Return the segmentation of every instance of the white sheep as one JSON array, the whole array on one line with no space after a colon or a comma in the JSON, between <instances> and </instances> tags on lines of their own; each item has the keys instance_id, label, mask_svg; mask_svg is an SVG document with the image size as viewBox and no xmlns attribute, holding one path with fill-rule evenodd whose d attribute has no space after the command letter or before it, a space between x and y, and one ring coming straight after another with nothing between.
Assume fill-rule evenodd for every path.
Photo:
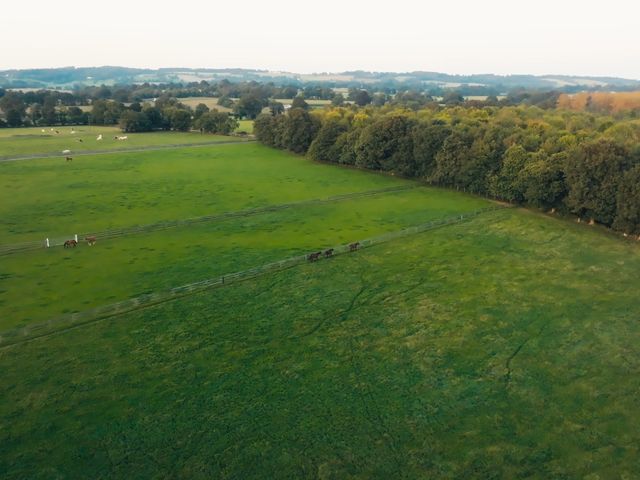
<instances>
[{"instance_id":1,"label":"white sheep","mask_svg":"<svg viewBox=\"0 0 640 480\"><path fill-rule=\"evenodd\" d=\"M62 151L62 154L70 154L71 152L71 150L67 149L66 149Z\"/></svg>"},{"instance_id":2,"label":"white sheep","mask_svg":"<svg viewBox=\"0 0 640 480\"><path fill-rule=\"evenodd\" d=\"M102 139L102 134L100 134L96 139L97 141L101 141Z\"/></svg>"}]
</instances>

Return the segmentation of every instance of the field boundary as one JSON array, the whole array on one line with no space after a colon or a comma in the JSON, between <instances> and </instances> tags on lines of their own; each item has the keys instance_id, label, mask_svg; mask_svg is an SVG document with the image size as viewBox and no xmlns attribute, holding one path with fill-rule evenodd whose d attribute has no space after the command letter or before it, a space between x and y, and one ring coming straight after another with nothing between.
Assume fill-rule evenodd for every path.
<instances>
[{"instance_id":1,"label":"field boundary","mask_svg":"<svg viewBox=\"0 0 640 480\"><path fill-rule=\"evenodd\" d=\"M59 316L43 322L16 328L0 333L0 348L2 348L47 336L94 322L142 309L214 288L218 288L279 271L310 262L306 253L278 261L265 264L249 269L196 282L153 293L141 295L131 299L79 312ZM510 208L504 205L494 205L473 211L430 221L419 225L357 241L357 249L352 248L353 243L340 245L333 247L333 256L351 253L358 250L448 225L457 224L489 212ZM317 260L323 260L322 254ZM328 248L323 247L322 252Z\"/></svg>"},{"instance_id":2,"label":"field boundary","mask_svg":"<svg viewBox=\"0 0 640 480\"><path fill-rule=\"evenodd\" d=\"M91 155L100 155L114 153L131 153L143 151L151 151L156 150L198 147L218 145L245 143L252 143L256 140L248 139L239 139L237 140L222 140L196 143L176 144L169 144L150 146L145 146L106 150L90 150L74 152L71 155L75 157ZM47 153L29 154L13 156L0 156L0 162L9 162L25 160L30 160L52 158L69 156L58 152L59 153Z\"/></svg>"},{"instance_id":3,"label":"field boundary","mask_svg":"<svg viewBox=\"0 0 640 480\"><path fill-rule=\"evenodd\" d=\"M173 228L208 222L221 221L233 218L246 217L309 205L318 205L374 196L405 191L420 188L420 184L413 184L337 195L325 198L304 200L280 204L276 204L244 210L225 212L205 216L159 222L151 224L134 226L95 232L75 233L58 237L48 237L41 240L11 244L0 245L0 256L16 253L64 245L65 241L76 237L80 241L88 236L93 236L98 240L105 240L130 235L160 231Z\"/></svg>"}]
</instances>

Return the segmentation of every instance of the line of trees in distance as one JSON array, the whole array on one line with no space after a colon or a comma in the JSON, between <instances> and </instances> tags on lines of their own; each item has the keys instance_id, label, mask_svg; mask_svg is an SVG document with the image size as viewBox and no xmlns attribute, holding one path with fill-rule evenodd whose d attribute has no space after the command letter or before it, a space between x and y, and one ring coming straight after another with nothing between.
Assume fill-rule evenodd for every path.
<instances>
[{"instance_id":1,"label":"line of trees in distance","mask_svg":"<svg viewBox=\"0 0 640 480\"><path fill-rule=\"evenodd\" d=\"M510 91L506 96L464 97L462 91L453 89L442 90L438 97L426 88L412 88L403 90L393 87L375 87L364 85L360 88L338 89L330 88L326 84L298 86L254 82L233 82L222 80L218 82L199 81L186 84L142 84L82 87L71 91L49 90L33 90L25 91L0 89L0 127L39 126L98 123L95 116L91 116L90 107L100 101L116 103L110 108L115 111L123 106L156 102L165 103L171 99L180 99L190 97L203 97L216 98L222 110L231 111L240 118L254 118L265 108L284 110L284 105L278 105L278 101L321 100L336 106L349 104L381 106L390 105L415 110L442 105L464 105L470 107L524 105L534 105L547 109L556 107L560 95L559 91L544 91L519 89ZM112 124L114 115L108 114L106 119Z\"/></svg>"},{"instance_id":2,"label":"line of trees in distance","mask_svg":"<svg viewBox=\"0 0 640 480\"><path fill-rule=\"evenodd\" d=\"M154 102L134 102L128 105L118 101L97 99L93 100L89 111L85 111L77 106L64 104L72 100L64 93L52 91L41 94L41 97L34 97L32 91L27 95L14 92L5 93L0 99L0 108L4 113L6 119L0 119L0 127L68 125L119 125L124 132L142 132L158 130L169 130L188 131L194 128L206 133L229 134L235 131L239 124L236 116L210 108L202 102L193 109L170 96L162 96ZM23 96L30 100L40 99L42 104L35 101L27 108Z\"/></svg>"}]
</instances>

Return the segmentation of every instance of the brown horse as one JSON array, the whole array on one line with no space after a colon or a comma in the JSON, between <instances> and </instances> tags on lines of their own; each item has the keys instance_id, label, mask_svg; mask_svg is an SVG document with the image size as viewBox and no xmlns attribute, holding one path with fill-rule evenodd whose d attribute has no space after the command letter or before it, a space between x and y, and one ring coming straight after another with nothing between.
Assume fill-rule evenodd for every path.
<instances>
[{"instance_id":1,"label":"brown horse","mask_svg":"<svg viewBox=\"0 0 640 480\"><path fill-rule=\"evenodd\" d=\"M324 253L325 258L328 258L332 256L334 252L334 249L332 248L327 250Z\"/></svg>"},{"instance_id":2,"label":"brown horse","mask_svg":"<svg viewBox=\"0 0 640 480\"><path fill-rule=\"evenodd\" d=\"M94 246L97 240L95 236L87 236L86 238L85 236L85 240L89 246Z\"/></svg>"},{"instance_id":3,"label":"brown horse","mask_svg":"<svg viewBox=\"0 0 640 480\"><path fill-rule=\"evenodd\" d=\"M317 261L320 257L322 253L321 251L313 253L309 254L308 253L307 259L309 262L313 262Z\"/></svg>"},{"instance_id":4,"label":"brown horse","mask_svg":"<svg viewBox=\"0 0 640 480\"><path fill-rule=\"evenodd\" d=\"M73 159L72 157L68 156L65 157L65 158L67 162L70 161L74 160Z\"/></svg>"},{"instance_id":5,"label":"brown horse","mask_svg":"<svg viewBox=\"0 0 640 480\"><path fill-rule=\"evenodd\" d=\"M71 240L66 240L64 243L64 248L74 248L76 247L78 242L74 239L69 239Z\"/></svg>"},{"instance_id":6,"label":"brown horse","mask_svg":"<svg viewBox=\"0 0 640 480\"><path fill-rule=\"evenodd\" d=\"M356 242L349 245L349 251L353 251L357 250L360 246L360 243L358 242Z\"/></svg>"}]
</instances>

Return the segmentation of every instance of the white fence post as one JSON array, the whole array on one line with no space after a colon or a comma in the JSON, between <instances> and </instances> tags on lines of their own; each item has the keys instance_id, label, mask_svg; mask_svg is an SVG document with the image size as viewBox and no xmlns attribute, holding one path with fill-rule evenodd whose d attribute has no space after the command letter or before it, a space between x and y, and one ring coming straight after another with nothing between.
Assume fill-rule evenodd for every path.
<instances>
[{"instance_id":1,"label":"white fence post","mask_svg":"<svg viewBox=\"0 0 640 480\"><path fill-rule=\"evenodd\" d=\"M49 248L50 246L49 238L46 238L46 247Z\"/></svg>"},{"instance_id":2,"label":"white fence post","mask_svg":"<svg viewBox=\"0 0 640 480\"><path fill-rule=\"evenodd\" d=\"M75 233L74 238L77 244L78 240L78 235L76 234Z\"/></svg>"}]
</instances>

